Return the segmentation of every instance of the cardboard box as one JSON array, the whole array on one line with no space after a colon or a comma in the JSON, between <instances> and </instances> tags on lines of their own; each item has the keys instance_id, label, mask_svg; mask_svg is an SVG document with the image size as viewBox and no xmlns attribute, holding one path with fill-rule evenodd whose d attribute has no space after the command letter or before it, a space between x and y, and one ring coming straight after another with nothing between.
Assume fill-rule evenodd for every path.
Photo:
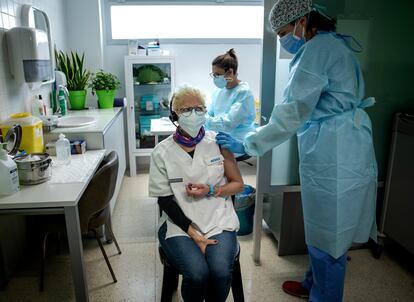
<instances>
[{"instance_id":1,"label":"cardboard box","mask_svg":"<svg viewBox=\"0 0 414 302\"><path fill-rule=\"evenodd\" d=\"M147 55L150 56L161 56L162 53L160 48L148 48L147 51Z\"/></svg>"},{"instance_id":2,"label":"cardboard box","mask_svg":"<svg viewBox=\"0 0 414 302\"><path fill-rule=\"evenodd\" d=\"M84 140L78 140L76 141L72 141L70 142L71 148L71 154L84 154L86 151L86 141Z\"/></svg>"},{"instance_id":3,"label":"cardboard box","mask_svg":"<svg viewBox=\"0 0 414 302\"><path fill-rule=\"evenodd\" d=\"M70 141L71 150L71 154L84 154L86 151L86 141L84 140L78 140L74 141ZM56 148L55 143L57 142L50 142L46 144L45 148L45 152L52 156L56 156Z\"/></svg>"}]
</instances>

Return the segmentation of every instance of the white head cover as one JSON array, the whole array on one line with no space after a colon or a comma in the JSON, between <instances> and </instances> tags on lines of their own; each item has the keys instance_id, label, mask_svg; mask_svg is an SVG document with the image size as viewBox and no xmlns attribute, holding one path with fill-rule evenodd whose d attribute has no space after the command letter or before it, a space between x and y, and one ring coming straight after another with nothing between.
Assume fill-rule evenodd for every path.
<instances>
[{"instance_id":1,"label":"white head cover","mask_svg":"<svg viewBox=\"0 0 414 302\"><path fill-rule=\"evenodd\" d=\"M273 7L269 15L269 19L273 31L276 32L281 28L286 25L295 20L307 14L312 11L312 0L278 0Z\"/></svg>"}]
</instances>

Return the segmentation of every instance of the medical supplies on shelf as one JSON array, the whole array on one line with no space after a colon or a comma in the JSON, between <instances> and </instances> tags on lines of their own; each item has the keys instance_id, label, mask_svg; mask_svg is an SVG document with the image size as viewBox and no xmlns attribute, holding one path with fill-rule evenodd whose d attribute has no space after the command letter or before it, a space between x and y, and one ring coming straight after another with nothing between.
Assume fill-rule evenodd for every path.
<instances>
[{"instance_id":1,"label":"medical supplies on shelf","mask_svg":"<svg viewBox=\"0 0 414 302\"><path fill-rule=\"evenodd\" d=\"M142 136L146 135L150 135L151 124L151 120L154 119L159 119L160 117L160 115L155 114L153 115L145 115L140 117L140 135Z\"/></svg>"},{"instance_id":2,"label":"medical supplies on shelf","mask_svg":"<svg viewBox=\"0 0 414 302\"><path fill-rule=\"evenodd\" d=\"M144 111L149 111L158 110L160 107L160 101L156 94L152 94L141 95L140 105L140 109Z\"/></svg>"},{"instance_id":3,"label":"medical supplies on shelf","mask_svg":"<svg viewBox=\"0 0 414 302\"><path fill-rule=\"evenodd\" d=\"M148 156L153 148L158 142L158 138L161 140L169 135L160 135L151 132L151 121L169 116L169 101L174 90L174 79L175 61L174 57L168 56L141 57L135 56L125 56L125 82L127 99L133 100L133 106L130 107L131 111L129 126L130 151L138 156Z\"/></svg>"}]
</instances>

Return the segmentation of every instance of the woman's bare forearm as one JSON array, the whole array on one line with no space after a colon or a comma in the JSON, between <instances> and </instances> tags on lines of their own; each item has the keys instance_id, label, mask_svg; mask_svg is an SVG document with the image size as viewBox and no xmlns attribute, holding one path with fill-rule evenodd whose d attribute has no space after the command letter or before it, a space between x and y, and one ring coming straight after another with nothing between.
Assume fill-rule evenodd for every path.
<instances>
[{"instance_id":1,"label":"woman's bare forearm","mask_svg":"<svg viewBox=\"0 0 414 302\"><path fill-rule=\"evenodd\" d=\"M234 195L243 191L243 187L244 185L242 177L240 171L232 153L225 149L221 149L221 152L224 158L224 165L225 175L227 179L228 183L220 187L215 187L215 191L216 195L221 196L229 196Z\"/></svg>"},{"instance_id":2,"label":"woman's bare forearm","mask_svg":"<svg viewBox=\"0 0 414 302\"><path fill-rule=\"evenodd\" d=\"M243 182L237 181L234 180L224 185L220 186L215 186L214 189L215 196L218 196L225 197L234 195L243 191Z\"/></svg>"},{"instance_id":3,"label":"woman's bare forearm","mask_svg":"<svg viewBox=\"0 0 414 302\"><path fill-rule=\"evenodd\" d=\"M197 242L202 240L204 237L198 232L197 231L192 225L189 225L187 232L187 233L193 240Z\"/></svg>"}]
</instances>

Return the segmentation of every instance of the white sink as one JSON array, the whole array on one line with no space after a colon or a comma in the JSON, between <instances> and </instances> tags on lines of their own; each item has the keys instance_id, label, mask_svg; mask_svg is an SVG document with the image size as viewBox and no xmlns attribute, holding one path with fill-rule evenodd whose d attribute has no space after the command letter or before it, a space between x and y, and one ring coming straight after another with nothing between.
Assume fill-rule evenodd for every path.
<instances>
[{"instance_id":1,"label":"white sink","mask_svg":"<svg viewBox=\"0 0 414 302\"><path fill-rule=\"evenodd\" d=\"M62 117L58 119L58 122L57 127L77 127L89 125L95 123L96 120L95 117L87 116L68 116L66 117Z\"/></svg>"}]
</instances>

